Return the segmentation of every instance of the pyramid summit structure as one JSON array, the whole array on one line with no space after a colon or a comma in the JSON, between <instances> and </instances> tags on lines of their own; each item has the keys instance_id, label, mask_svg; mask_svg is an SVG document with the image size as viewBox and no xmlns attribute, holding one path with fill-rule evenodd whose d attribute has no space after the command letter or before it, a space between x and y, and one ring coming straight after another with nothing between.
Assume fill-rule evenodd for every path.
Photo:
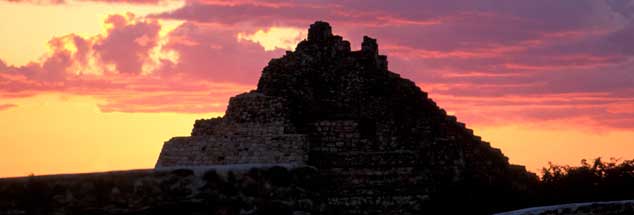
<instances>
[{"instance_id":1,"label":"pyramid summit structure","mask_svg":"<svg viewBox=\"0 0 634 215\"><path fill-rule=\"evenodd\" d=\"M500 205L524 197L516 193L527 194L537 180L535 175L526 171L523 166L511 165L499 149L493 148L452 116L448 115L414 83L389 70L387 57L381 54L376 38L364 37L360 50L352 51L349 42L334 34L330 25L319 20L310 26L307 39L300 42L294 51L288 51L282 58L272 59L263 70L256 89L231 98L224 117L196 120L190 137L175 137L165 143L156 164L156 168L198 166L263 164L278 165L297 165L314 167L325 180L320 195L327 208L328 214L415 214L473 208L487 208L481 204ZM448 205L461 205L462 208L447 208ZM474 215L485 211L474 210Z\"/></svg>"}]
</instances>

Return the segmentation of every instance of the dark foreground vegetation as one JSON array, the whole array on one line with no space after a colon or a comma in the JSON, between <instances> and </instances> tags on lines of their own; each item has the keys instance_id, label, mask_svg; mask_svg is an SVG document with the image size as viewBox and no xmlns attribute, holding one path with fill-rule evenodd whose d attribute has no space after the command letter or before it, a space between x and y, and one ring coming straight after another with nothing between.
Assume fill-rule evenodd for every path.
<instances>
[{"instance_id":1,"label":"dark foreground vegetation","mask_svg":"<svg viewBox=\"0 0 634 215\"><path fill-rule=\"evenodd\" d=\"M615 200L634 199L634 160L628 160L620 161L613 159L606 161L596 157L593 161L581 160L581 166L565 166L550 164L550 166L543 168L542 175L539 187L540 192L539 197L540 202L548 204L555 203Z\"/></svg>"},{"instance_id":2,"label":"dark foreground vegetation","mask_svg":"<svg viewBox=\"0 0 634 215\"><path fill-rule=\"evenodd\" d=\"M318 214L320 198L317 194L318 190L311 189L319 187L320 181L315 168L305 167L289 169L282 167L233 171L217 171L213 170L197 171L182 169L167 171L143 170L88 174L43 176L0 180L0 214L75 214L79 215L100 214L141 214L145 215L166 214L174 215L201 214L260 214L267 215L290 214L294 211L303 212L307 214Z\"/></svg>"},{"instance_id":3,"label":"dark foreground vegetation","mask_svg":"<svg viewBox=\"0 0 634 215\"><path fill-rule=\"evenodd\" d=\"M0 179L0 214L336 214L326 208L323 196L319 195L325 180L316 169L308 167L291 168L273 167L272 168L237 171L223 171L207 170L201 171L183 170L157 171L148 170L90 174L43 176L33 176L21 178ZM592 161L583 160L580 166L569 166L551 165L544 168L540 179L528 193L508 193L505 200L499 202L507 205L492 206L483 202L493 198L485 196L475 196L466 203L464 197L456 196L465 190L448 191L445 201L440 203L445 207L455 203L457 207L443 209L449 211L487 211L491 212L542 205L549 205L576 202L602 201L634 199L634 160L618 161L596 159ZM441 208L436 208L431 214L444 214ZM471 187L466 189L488 189ZM475 208L479 206L494 208Z\"/></svg>"}]
</instances>

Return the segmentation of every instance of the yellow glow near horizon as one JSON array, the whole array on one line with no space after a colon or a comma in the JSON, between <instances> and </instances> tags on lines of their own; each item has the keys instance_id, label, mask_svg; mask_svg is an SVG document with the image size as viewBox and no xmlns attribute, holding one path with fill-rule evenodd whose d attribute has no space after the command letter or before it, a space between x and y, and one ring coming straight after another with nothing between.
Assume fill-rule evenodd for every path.
<instances>
[{"instance_id":1,"label":"yellow glow near horizon","mask_svg":"<svg viewBox=\"0 0 634 215\"><path fill-rule=\"evenodd\" d=\"M37 175L118 170L146 168L152 168L158 156L163 143L173 136L188 136L195 119L219 116L223 113L193 114L171 113L102 113L97 106L101 101L87 96L72 96L61 94L47 94L33 97L16 99L7 99L2 101L18 106L0 111L0 128L5 132L0 132L0 157L4 158L0 165L0 177L23 176L33 173ZM501 148L504 154L509 157L511 163L525 165L529 171L538 172L551 161L557 164L578 165L580 160L584 158L591 159L600 156L607 159L611 157L631 159L631 152L633 131L605 131L598 133L584 132L583 128L548 129L515 125L505 126L484 126L474 127L475 132L496 147Z\"/></svg>"},{"instance_id":2,"label":"yellow glow near horizon","mask_svg":"<svg viewBox=\"0 0 634 215\"><path fill-rule=\"evenodd\" d=\"M564 165L579 166L581 159L593 159L601 156L605 161L611 158L624 159L628 160L633 159L632 154L634 131L618 130L612 130L588 132L589 128L564 126L559 129L540 128L532 126L523 126L519 124L511 124L503 126L486 126L474 127L475 133L482 136L483 140L490 142L493 147L500 148L513 164L525 165L530 172L541 173L541 168L547 166L549 161L559 165Z\"/></svg>"},{"instance_id":3,"label":"yellow glow near horizon","mask_svg":"<svg viewBox=\"0 0 634 215\"><path fill-rule=\"evenodd\" d=\"M59 94L48 94L28 98L3 100L18 106L0 111L0 141L0 158L0 177L23 176L33 173L37 175L47 174L87 172L147 168L153 168L163 143L173 136L188 136L192 128L195 119L216 117L221 113L197 114L163 113L102 113L97 106L100 101L89 97L71 96Z\"/></svg>"},{"instance_id":4,"label":"yellow glow near horizon","mask_svg":"<svg viewBox=\"0 0 634 215\"><path fill-rule=\"evenodd\" d=\"M52 38L67 35L73 33L86 37L96 35L104 32L103 20L109 15L131 12L139 16L175 9L185 2L168 1L168 4L150 5L122 4L114 4L74 1L69 1L64 5L44 4L15 3L0 1L0 45L0 58L11 65L23 65L31 61L37 60L47 52L47 42Z\"/></svg>"},{"instance_id":5,"label":"yellow glow near horizon","mask_svg":"<svg viewBox=\"0 0 634 215\"><path fill-rule=\"evenodd\" d=\"M254 33L250 34L246 33L239 33L237 36L238 41L247 40L259 44L263 47L265 51L272 51L276 49L294 50L296 44L300 41L305 37L303 29L284 27L272 27L265 30L259 30Z\"/></svg>"}]
</instances>

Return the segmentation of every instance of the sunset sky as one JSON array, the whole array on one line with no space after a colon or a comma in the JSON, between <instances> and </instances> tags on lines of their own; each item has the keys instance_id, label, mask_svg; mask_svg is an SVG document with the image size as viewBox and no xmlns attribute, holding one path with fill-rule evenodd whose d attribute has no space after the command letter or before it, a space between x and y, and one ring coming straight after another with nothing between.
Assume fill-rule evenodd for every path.
<instances>
[{"instance_id":1,"label":"sunset sky","mask_svg":"<svg viewBox=\"0 0 634 215\"><path fill-rule=\"evenodd\" d=\"M307 26L317 20L329 21L335 33L350 41L353 49L359 49L362 35L378 38L380 52L388 56L390 70L414 81L440 105L509 157L512 163L525 165L533 172L549 163L577 165L581 159L594 157L634 159L634 1L607 0L455 1L451 0L411 1L321 1L185 0L0 0L0 147L0 177L150 168L154 166L163 142L174 136L188 136L195 119L219 116L223 114L229 97L255 88L262 69L270 59L279 57L306 37Z\"/></svg>"}]
</instances>

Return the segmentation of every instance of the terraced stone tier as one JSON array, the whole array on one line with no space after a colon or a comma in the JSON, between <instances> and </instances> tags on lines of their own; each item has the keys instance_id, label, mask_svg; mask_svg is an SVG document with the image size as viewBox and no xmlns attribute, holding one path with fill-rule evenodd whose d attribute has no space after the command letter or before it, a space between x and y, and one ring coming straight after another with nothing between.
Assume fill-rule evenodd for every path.
<instances>
[{"instance_id":1,"label":"terraced stone tier","mask_svg":"<svg viewBox=\"0 0 634 215\"><path fill-rule=\"evenodd\" d=\"M331 214L436 214L441 211L447 214L471 207L470 214L485 214L498 209L511 208L516 199L526 198L538 178L527 172L524 167L509 164L508 159L500 150L492 147L454 116L450 116L413 82L389 71L387 57L381 54L376 39L364 36L359 51L350 50L350 43L339 36L333 35L331 26L324 22L316 22L310 26L307 39L300 42L294 51L287 51L284 56L271 60L263 70L256 90L231 98L224 117L196 121L190 137L172 139L165 144L156 167L187 165L215 165L253 163L302 162L318 169L326 189L321 190ZM450 207L457 204L466 206L462 208Z\"/></svg>"}]
</instances>

